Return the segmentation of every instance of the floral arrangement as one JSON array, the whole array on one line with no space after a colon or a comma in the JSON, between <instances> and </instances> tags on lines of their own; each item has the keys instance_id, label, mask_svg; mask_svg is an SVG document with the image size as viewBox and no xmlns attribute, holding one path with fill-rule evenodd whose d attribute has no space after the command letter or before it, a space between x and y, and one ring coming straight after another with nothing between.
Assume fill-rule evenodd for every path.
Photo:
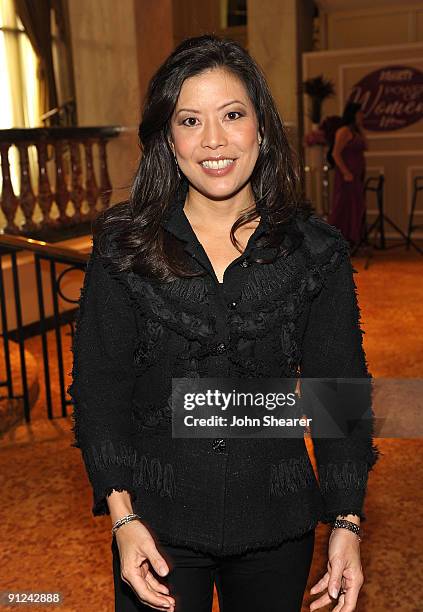
<instances>
[{"instance_id":1,"label":"floral arrangement","mask_svg":"<svg viewBox=\"0 0 423 612\"><path fill-rule=\"evenodd\" d=\"M323 77L323 75L319 75L319 76L308 79L301 84L300 91L309 96L311 100L311 109L310 116L312 123L319 124L321 120L322 104L324 100L335 95L335 90L333 82Z\"/></svg>"},{"instance_id":2,"label":"floral arrangement","mask_svg":"<svg viewBox=\"0 0 423 612\"><path fill-rule=\"evenodd\" d=\"M327 144L325 134L320 128L305 134L304 141L304 145L308 147L313 146L320 145L318 146L323 146Z\"/></svg>"},{"instance_id":3,"label":"floral arrangement","mask_svg":"<svg viewBox=\"0 0 423 612\"><path fill-rule=\"evenodd\" d=\"M317 128L306 134L304 138L304 146L310 147L311 146L331 146L334 141L336 131L342 124L342 118L337 115L333 115L327 117L319 124Z\"/></svg>"}]
</instances>

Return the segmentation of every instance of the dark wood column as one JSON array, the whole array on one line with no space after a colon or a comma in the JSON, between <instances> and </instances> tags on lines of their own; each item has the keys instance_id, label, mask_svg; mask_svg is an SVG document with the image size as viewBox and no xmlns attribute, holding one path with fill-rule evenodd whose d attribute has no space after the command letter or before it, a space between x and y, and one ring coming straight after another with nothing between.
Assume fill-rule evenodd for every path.
<instances>
[{"instance_id":1,"label":"dark wood column","mask_svg":"<svg viewBox=\"0 0 423 612\"><path fill-rule=\"evenodd\" d=\"M138 73L140 93L140 104L142 103L150 79L155 71L172 50L174 45L173 24L173 4L172 0L134 0L135 25L138 61Z\"/></svg>"}]
</instances>

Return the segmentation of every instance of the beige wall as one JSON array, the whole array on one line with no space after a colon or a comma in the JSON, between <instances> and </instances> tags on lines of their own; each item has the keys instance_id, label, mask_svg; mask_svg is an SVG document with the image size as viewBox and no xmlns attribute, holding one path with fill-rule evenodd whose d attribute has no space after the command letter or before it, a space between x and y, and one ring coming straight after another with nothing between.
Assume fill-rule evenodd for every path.
<instances>
[{"instance_id":1,"label":"beige wall","mask_svg":"<svg viewBox=\"0 0 423 612\"><path fill-rule=\"evenodd\" d=\"M248 31L249 51L263 70L282 118L287 128L291 143L296 149L300 148L300 143L302 128L302 99L298 92L299 86L302 80L302 72L301 55L303 51L311 49L312 39L312 3L301 0L248 0Z\"/></svg>"},{"instance_id":2,"label":"beige wall","mask_svg":"<svg viewBox=\"0 0 423 612\"><path fill-rule=\"evenodd\" d=\"M140 105L139 77L137 63L136 36L133 0L101 0L101 2L88 2L84 0L70 0L69 11L78 116L80 126L101 125L120 125L131 128L108 145L109 169L112 183L114 187L113 202L123 199L126 195L127 189L117 190L128 185L136 168L138 153L136 128L139 121Z\"/></svg>"},{"instance_id":3,"label":"beige wall","mask_svg":"<svg viewBox=\"0 0 423 612\"><path fill-rule=\"evenodd\" d=\"M344 3L350 6L348 11L345 6L342 10L320 11L321 33L321 48L330 49L338 49L357 48L365 46L378 46L386 44L399 44L423 41L423 2L406 2L398 1L379 6L370 1L367 8L354 8L354 2Z\"/></svg>"},{"instance_id":4,"label":"beige wall","mask_svg":"<svg viewBox=\"0 0 423 612\"><path fill-rule=\"evenodd\" d=\"M423 120L399 130L387 132L367 132L370 150L366 153L368 176L378 176L381 171L385 174L385 212L402 230L406 230L412 195L412 181L414 176L423 175ZM324 102L323 117L334 114L341 114L345 103L354 84L367 74L384 66L399 63L412 66L423 71L423 43L409 44L346 50L334 50L321 52L307 53L303 56L305 78L316 76L323 73L325 77L334 81L337 96ZM321 209L320 178L316 173L314 179L309 181L308 187L310 195ZM374 219L376 203L370 194L367 201L370 222ZM309 149L306 157L310 165L313 161L311 156L316 153ZM416 215L416 222L423 222L423 211ZM305 117L306 131L311 129L309 118ZM398 235L387 228L388 235Z\"/></svg>"},{"instance_id":5,"label":"beige wall","mask_svg":"<svg viewBox=\"0 0 423 612\"><path fill-rule=\"evenodd\" d=\"M284 121L293 126L297 126L297 73L296 0L285 0L281 2L277 0L248 0L248 27L249 51L260 65L265 74L280 112Z\"/></svg>"}]
</instances>

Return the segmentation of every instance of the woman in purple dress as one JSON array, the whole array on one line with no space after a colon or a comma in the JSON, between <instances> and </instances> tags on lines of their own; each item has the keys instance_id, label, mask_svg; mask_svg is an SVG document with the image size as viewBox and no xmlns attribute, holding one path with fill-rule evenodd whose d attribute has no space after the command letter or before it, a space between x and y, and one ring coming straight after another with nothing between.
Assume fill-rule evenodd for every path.
<instances>
[{"instance_id":1,"label":"woman in purple dress","mask_svg":"<svg viewBox=\"0 0 423 612\"><path fill-rule=\"evenodd\" d=\"M344 109L342 126L336 132L332 155L335 164L335 178L331 212L327 221L338 228L353 247L358 245L362 236L363 220L365 209L364 184L366 169L364 152L368 147L367 141L363 131L363 114L360 103L348 103Z\"/></svg>"}]
</instances>

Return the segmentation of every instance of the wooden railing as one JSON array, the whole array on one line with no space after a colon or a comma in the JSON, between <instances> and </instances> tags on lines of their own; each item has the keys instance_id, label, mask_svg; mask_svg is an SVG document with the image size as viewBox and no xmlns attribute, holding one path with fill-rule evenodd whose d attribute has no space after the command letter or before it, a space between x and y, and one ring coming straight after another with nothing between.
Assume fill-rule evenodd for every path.
<instances>
[{"instance_id":1,"label":"wooden railing","mask_svg":"<svg viewBox=\"0 0 423 612\"><path fill-rule=\"evenodd\" d=\"M56 127L0 130L0 146L2 187L0 199L0 206L4 221L0 225L0 233L18 234L43 239L46 230L57 230L91 221L101 209L109 205L112 188L109 175L106 146L109 140L118 136L121 130L119 126L105 127ZM14 146L18 152L18 174L20 185L19 194L15 193L11 174L10 151ZM20 212L21 224L15 219ZM38 189L34 188L37 181Z\"/></svg>"}]
</instances>

